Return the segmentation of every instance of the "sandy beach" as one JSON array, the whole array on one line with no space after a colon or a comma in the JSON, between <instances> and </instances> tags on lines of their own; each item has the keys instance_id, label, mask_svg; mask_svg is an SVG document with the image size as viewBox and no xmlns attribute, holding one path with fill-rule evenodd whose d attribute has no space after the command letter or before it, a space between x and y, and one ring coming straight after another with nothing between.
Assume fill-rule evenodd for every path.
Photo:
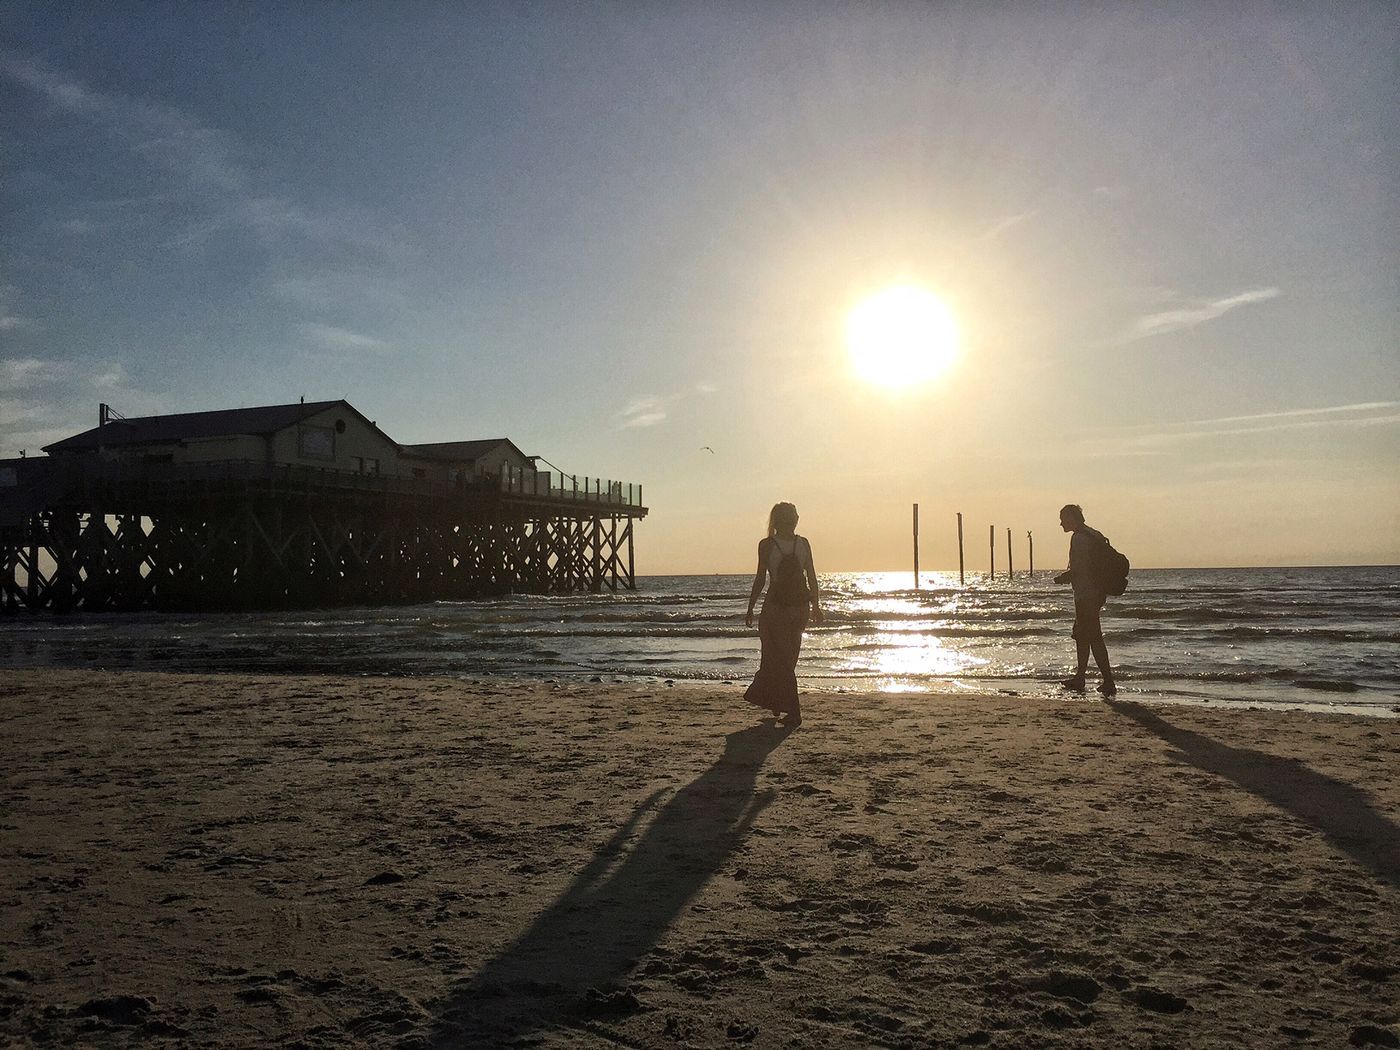
<instances>
[{"instance_id":1,"label":"sandy beach","mask_svg":"<svg viewBox=\"0 0 1400 1050\"><path fill-rule=\"evenodd\" d=\"M762 724L732 686L671 689L660 683L471 682L447 679L6 671L0 681L0 1041L8 1045L368 1046L1151 1047L1400 1045L1400 722L1321 714L908 694L807 695L800 730Z\"/></svg>"}]
</instances>

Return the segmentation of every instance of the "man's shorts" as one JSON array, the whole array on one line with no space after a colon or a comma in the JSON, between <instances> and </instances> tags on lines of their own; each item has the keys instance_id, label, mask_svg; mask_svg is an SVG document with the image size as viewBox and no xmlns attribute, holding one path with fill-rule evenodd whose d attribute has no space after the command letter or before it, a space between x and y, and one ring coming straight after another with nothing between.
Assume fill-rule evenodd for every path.
<instances>
[{"instance_id":1,"label":"man's shorts","mask_svg":"<svg viewBox=\"0 0 1400 1050\"><path fill-rule=\"evenodd\" d=\"M1104 596L1075 595L1075 617L1072 638L1076 640L1090 643L1104 639L1099 615L1106 599Z\"/></svg>"}]
</instances>

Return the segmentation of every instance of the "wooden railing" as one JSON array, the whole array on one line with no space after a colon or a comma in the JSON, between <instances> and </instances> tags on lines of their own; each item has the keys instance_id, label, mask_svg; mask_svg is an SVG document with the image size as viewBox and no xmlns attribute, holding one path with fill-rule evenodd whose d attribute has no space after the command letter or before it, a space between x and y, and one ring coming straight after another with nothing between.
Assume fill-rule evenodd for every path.
<instances>
[{"instance_id":1,"label":"wooden railing","mask_svg":"<svg viewBox=\"0 0 1400 1050\"><path fill-rule=\"evenodd\" d=\"M121 489L141 487L194 487L233 483L260 483L276 491L337 490L427 496L447 496L454 490L448 483L425 479L373 474L363 474L324 467L269 463L255 460L218 460L177 463L137 462L78 463L77 482L85 489Z\"/></svg>"},{"instance_id":2,"label":"wooden railing","mask_svg":"<svg viewBox=\"0 0 1400 1050\"><path fill-rule=\"evenodd\" d=\"M46 504L56 497L58 502L108 495L162 494L172 496L232 483L259 484L275 492L347 491L444 498L471 493L495 493L516 498L596 503L619 508L642 508L640 485L508 468L499 475L486 475L451 481L352 472L323 467L236 460L172 463L140 461L98 461L75 457L44 457L19 463L9 486L0 488L0 505L9 497L29 505L40 495Z\"/></svg>"},{"instance_id":3,"label":"wooden railing","mask_svg":"<svg viewBox=\"0 0 1400 1050\"><path fill-rule=\"evenodd\" d=\"M561 474L549 471L523 470L507 467L500 476L500 489L504 494L530 497L593 502L626 507L643 507L642 485L605 479Z\"/></svg>"}]
</instances>

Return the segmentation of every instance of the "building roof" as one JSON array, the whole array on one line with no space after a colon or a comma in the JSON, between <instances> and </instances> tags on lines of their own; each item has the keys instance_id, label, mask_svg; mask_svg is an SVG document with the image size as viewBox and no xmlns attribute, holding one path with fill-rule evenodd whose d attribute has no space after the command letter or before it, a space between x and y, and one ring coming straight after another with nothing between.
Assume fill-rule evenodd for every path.
<instances>
[{"instance_id":1,"label":"building roof","mask_svg":"<svg viewBox=\"0 0 1400 1050\"><path fill-rule=\"evenodd\" d=\"M43 451L51 453L130 445L168 443L237 435L262 435L274 433L337 405L342 405L364 419L363 415L343 400L314 402L121 419L114 419L104 426L97 427L43 447Z\"/></svg>"},{"instance_id":2,"label":"building roof","mask_svg":"<svg viewBox=\"0 0 1400 1050\"><path fill-rule=\"evenodd\" d=\"M455 461L471 461L477 459L502 445L507 445L523 458L529 458L513 442L506 438L488 439L404 445L400 446L404 451L429 459Z\"/></svg>"}]
</instances>

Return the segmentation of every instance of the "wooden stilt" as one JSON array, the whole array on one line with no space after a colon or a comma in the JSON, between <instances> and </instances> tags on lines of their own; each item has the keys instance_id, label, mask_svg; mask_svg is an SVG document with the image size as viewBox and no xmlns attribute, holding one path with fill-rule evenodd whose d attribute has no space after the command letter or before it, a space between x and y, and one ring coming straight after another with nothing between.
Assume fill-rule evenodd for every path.
<instances>
[{"instance_id":1,"label":"wooden stilt","mask_svg":"<svg viewBox=\"0 0 1400 1050\"><path fill-rule=\"evenodd\" d=\"M635 589L635 521L647 513L638 503L623 503L601 480L587 481L588 502L526 484L521 497L495 490L471 500L458 491L442 498L406 496L349 485L332 471L297 485L284 473L268 479L157 486L144 480L117 495L95 482L12 524L0 525L0 610L241 609L459 599L511 592L558 593L576 590Z\"/></svg>"},{"instance_id":2,"label":"wooden stilt","mask_svg":"<svg viewBox=\"0 0 1400 1050\"><path fill-rule=\"evenodd\" d=\"M965 585L964 558L963 517L962 512L957 512L957 519L958 548L959 564L959 575L960 585Z\"/></svg>"},{"instance_id":3,"label":"wooden stilt","mask_svg":"<svg viewBox=\"0 0 1400 1050\"><path fill-rule=\"evenodd\" d=\"M914 589L919 590L919 504L913 503L913 555L914 577Z\"/></svg>"}]
</instances>

